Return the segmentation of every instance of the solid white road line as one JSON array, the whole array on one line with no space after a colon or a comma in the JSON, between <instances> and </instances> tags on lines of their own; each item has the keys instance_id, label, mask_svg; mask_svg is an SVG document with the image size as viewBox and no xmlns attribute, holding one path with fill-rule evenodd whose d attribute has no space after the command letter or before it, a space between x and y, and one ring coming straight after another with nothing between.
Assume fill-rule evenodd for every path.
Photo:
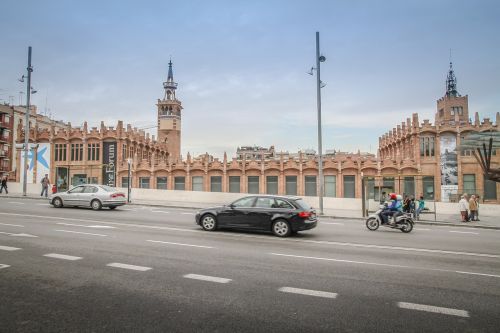
<instances>
[{"instance_id":1,"label":"solid white road line","mask_svg":"<svg viewBox=\"0 0 500 333\"><path fill-rule=\"evenodd\" d=\"M2 264L0 264L0 269L6 268L10 267L10 265Z\"/></svg>"},{"instance_id":2,"label":"solid white road line","mask_svg":"<svg viewBox=\"0 0 500 333\"><path fill-rule=\"evenodd\" d=\"M78 224L64 223L56 223L59 225L73 226L84 227L91 228L108 229L114 229L117 228L112 226L98 225L82 225Z\"/></svg>"},{"instance_id":3,"label":"solid white road line","mask_svg":"<svg viewBox=\"0 0 500 333\"><path fill-rule=\"evenodd\" d=\"M10 204L16 204L23 205L26 203L20 202L7 202Z\"/></svg>"},{"instance_id":4,"label":"solid white road line","mask_svg":"<svg viewBox=\"0 0 500 333\"><path fill-rule=\"evenodd\" d=\"M109 235L101 234L96 234L92 233L80 232L64 230L55 230L53 231L62 232L70 233L81 234L87 235L98 236L105 237Z\"/></svg>"},{"instance_id":5,"label":"solid white road line","mask_svg":"<svg viewBox=\"0 0 500 333\"><path fill-rule=\"evenodd\" d=\"M174 245L184 246L193 247L202 248L206 248L210 249L214 247L208 246L197 245L189 244L180 243L170 242L163 241L151 240L146 240L149 242L158 243Z\"/></svg>"},{"instance_id":6,"label":"solid white road line","mask_svg":"<svg viewBox=\"0 0 500 333\"><path fill-rule=\"evenodd\" d=\"M12 224L0 223L0 225L8 226L23 227L25 226L22 225Z\"/></svg>"},{"instance_id":7,"label":"solid white road line","mask_svg":"<svg viewBox=\"0 0 500 333\"><path fill-rule=\"evenodd\" d=\"M140 271L147 271L152 269L151 267L147 267L141 266L132 265L120 263L109 263L111 264L107 264L106 266L118 268L133 270Z\"/></svg>"},{"instance_id":8,"label":"solid white road line","mask_svg":"<svg viewBox=\"0 0 500 333\"><path fill-rule=\"evenodd\" d=\"M21 248L6 246L1 246L0 244L0 250L11 251L20 250Z\"/></svg>"},{"instance_id":9,"label":"solid white road line","mask_svg":"<svg viewBox=\"0 0 500 333\"><path fill-rule=\"evenodd\" d=\"M452 273L465 274L483 276L493 277L500 278L500 275L487 274L481 273L471 272L467 272L451 270L431 268L412 266L400 265L380 263L370 262L356 261L340 259L329 258L317 257L313 257L296 255L273 253L268 253L276 256L290 257L304 259L322 260L327 261L347 263L367 265L382 266L388 267L403 268L420 270L433 271Z\"/></svg>"},{"instance_id":10,"label":"solid white road line","mask_svg":"<svg viewBox=\"0 0 500 333\"><path fill-rule=\"evenodd\" d=\"M72 260L70 261L79 260L83 258L81 257L79 257L67 255L54 253L49 253L42 256L53 258L67 260Z\"/></svg>"},{"instance_id":11,"label":"solid white road line","mask_svg":"<svg viewBox=\"0 0 500 333\"><path fill-rule=\"evenodd\" d=\"M411 303L403 302L398 302L397 304L400 308L413 310L429 312L457 316L466 318L470 317L468 311L456 309L427 305Z\"/></svg>"},{"instance_id":12,"label":"solid white road line","mask_svg":"<svg viewBox=\"0 0 500 333\"><path fill-rule=\"evenodd\" d=\"M456 273L463 274L473 275L484 276L500 278L500 275L489 274L479 273L472 272L460 271L455 271Z\"/></svg>"},{"instance_id":13,"label":"solid white road line","mask_svg":"<svg viewBox=\"0 0 500 333\"><path fill-rule=\"evenodd\" d=\"M472 234L479 235L479 233L475 232L459 231L450 231L448 232L453 233L468 234Z\"/></svg>"},{"instance_id":14,"label":"solid white road line","mask_svg":"<svg viewBox=\"0 0 500 333\"><path fill-rule=\"evenodd\" d=\"M200 280L212 282L221 283L227 283L233 280L230 279L217 277L203 275L193 274L189 274L182 276L185 278Z\"/></svg>"},{"instance_id":15,"label":"solid white road line","mask_svg":"<svg viewBox=\"0 0 500 333\"><path fill-rule=\"evenodd\" d=\"M279 289L278 290L282 292L299 294L304 295L322 297L327 298L331 298L333 299L337 297L337 293L333 293L329 292L312 290L306 289L302 289L290 287L283 287Z\"/></svg>"}]
</instances>

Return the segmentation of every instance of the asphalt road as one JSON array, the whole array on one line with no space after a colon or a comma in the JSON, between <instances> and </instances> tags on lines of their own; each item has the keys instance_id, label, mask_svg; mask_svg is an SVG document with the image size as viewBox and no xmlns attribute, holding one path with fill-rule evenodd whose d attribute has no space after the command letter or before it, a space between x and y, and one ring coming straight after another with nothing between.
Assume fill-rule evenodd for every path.
<instances>
[{"instance_id":1,"label":"asphalt road","mask_svg":"<svg viewBox=\"0 0 500 333\"><path fill-rule=\"evenodd\" d=\"M0 332L498 332L500 328L500 230L425 226L417 226L411 234L385 228L371 233L362 221L322 219L317 228L286 239L280 239L268 234L227 231L204 232L194 222L194 210L163 207L127 206L114 211L73 208L54 209L44 201L0 198Z\"/></svg>"}]
</instances>

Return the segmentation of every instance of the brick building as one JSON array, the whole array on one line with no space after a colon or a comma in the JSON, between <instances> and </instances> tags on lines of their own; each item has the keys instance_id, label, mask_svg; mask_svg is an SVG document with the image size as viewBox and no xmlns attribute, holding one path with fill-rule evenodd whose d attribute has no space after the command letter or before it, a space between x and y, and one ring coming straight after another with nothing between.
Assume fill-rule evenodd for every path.
<instances>
[{"instance_id":1,"label":"brick building","mask_svg":"<svg viewBox=\"0 0 500 333\"><path fill-rule=\"evenodd\" d=\"M39 143L39 149L47 149L50 175L61 189L84 182L96 182L121 187L128 187L129 161L131 174L131 187L171 190L283 194L309 196L317 196L319 186L317 156L314 152L276 153L274 147L240 147L236 156L229 159L225 153L222 160L207 154L195 157L188 155L184 159L180 156L181 148L181 103L176 97L177 84L173 80L172 65L170 61L167 81L163 83L164 97L157 101L158 139L119 121L116 127L104 127L88 129L86 123L81 127L56 128L54 124L47 128L34 127L30 133L30 141ZM416 196L422 194L429 200L455 200L457 194L464 191L481 194L488 202L500 202L500 185L484 180L480 167L468 151L457 153L455 149L463 136L473 131L498 131L500 120L498 112L495 125L487 118L481 122L476 112L473 123L469 118L468 97L459 95L456 88L456 80L450 65L446 86L446 95L437 101L437 109L434 126L427 119L420 123L417 114L380 138L378 156L365 153L330 152L324 156L324 196L332 197L361 198L364 192L367 198L377 199L382 191L392 191ZM33 181L43 177L44 165L34 162ZM19 139L23 137L23 128L18 126ZM494 155L493 163L499 164L498 155Z\"/></svg>"}]
</instances>

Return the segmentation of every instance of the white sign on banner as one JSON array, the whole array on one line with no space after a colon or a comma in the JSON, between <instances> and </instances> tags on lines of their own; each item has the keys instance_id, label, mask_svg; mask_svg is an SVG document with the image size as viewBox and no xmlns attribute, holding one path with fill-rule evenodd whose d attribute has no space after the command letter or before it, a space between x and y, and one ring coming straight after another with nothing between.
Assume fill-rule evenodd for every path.
<instances>
[{"instance_id":1,"label":"white sign on banner","mask_svg":"<svg viewBox=\"0 0 500 333\"><path fill-rule=\"evenodd\" d=\"M37 174L36 179L37 183L40 183L45 174L48 174L50 180L50 173L51 151L51 147L50 143L40 143L38 146L36 159L37 163Z\"/></svg>"},{"instance_id":2,"label":"white sign on banner","mask_svg":"<svg viewBox=\"0 0 500 333\"><path fill-rule=\"evenodd\" d=\"M33 158L34 154L33 150L29 150L28 153L28 161L27 182L28 184L33 183L34 164L34 160ZM23 150L21 151L20 170L19 168L20 174L20 179L21 183L24 183L24 176L25 162L24 164L25 158L25 151Z\"/></svg>"}]
</instances>

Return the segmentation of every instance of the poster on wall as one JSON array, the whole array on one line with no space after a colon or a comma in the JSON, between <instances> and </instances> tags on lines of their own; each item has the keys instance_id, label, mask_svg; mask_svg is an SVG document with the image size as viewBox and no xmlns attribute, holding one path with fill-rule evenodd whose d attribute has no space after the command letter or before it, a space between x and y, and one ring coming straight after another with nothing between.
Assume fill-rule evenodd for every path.
<instances>
[{"instance_id":1,"label":"poster on wall","mask_svg":"<svg viewBox=\"0 0 500 333\"><path fill-rule=\"evenodd\" d=\"M56 182L57 190L58 192L62 191L66 191L69 189L68 184L68 180L69 172L67 167L56 167Z\"/></svg>"},{"instance_id":2,"label":"poster on wall","mask_svg":"<svg viewBox=\"0 0 500 333\"><path fill-rule=\"evenodd\" d=\"M31 184L33 183L34 163L35 163L34 158L34 154L33 150L29 150L28 155L28 164L26 168L27 168L27 184ZM23 149L21 152L20 167L19 172L20 170L20 181L22 185L24 181L24 173L25 165L24 161L25 157L25 152Z\"/></svg>"},{"instance_id":3,"label":"poster on wall","mask_svg":"<svg viewBox=\"0 0 500 333\"><path fill-rule=\"evenodd\" d=\"M103 185L107 185L112 187L116 187L116 170L117 148L117 142L104 142L103 145Z\"/></svg>"},{"instance_id":4,"label":"poster on wall","mask_svg":"<svg viewBox=\"0 0 500 333\"><path fill-rule=\"evenodd\" d=\"M452 135L442 135L440 138L440 158L441 180L441 202L449 202L451 198L457 195L458 191L458 167L456 147L456 136Z\"/></svg>"},{"instance_id":5,"label":"poster on wall","mask_svg":"<svg viewBox=\"0 0 500 333\"><path fill-rule=\"evenodd\" d=\"M50 170L51 154L50 143L39 143L36 152L36 159L37 163L36 172L36 183L40 183L43 178L46 174L50 177Z\"/></svg>"}]
</instances>

